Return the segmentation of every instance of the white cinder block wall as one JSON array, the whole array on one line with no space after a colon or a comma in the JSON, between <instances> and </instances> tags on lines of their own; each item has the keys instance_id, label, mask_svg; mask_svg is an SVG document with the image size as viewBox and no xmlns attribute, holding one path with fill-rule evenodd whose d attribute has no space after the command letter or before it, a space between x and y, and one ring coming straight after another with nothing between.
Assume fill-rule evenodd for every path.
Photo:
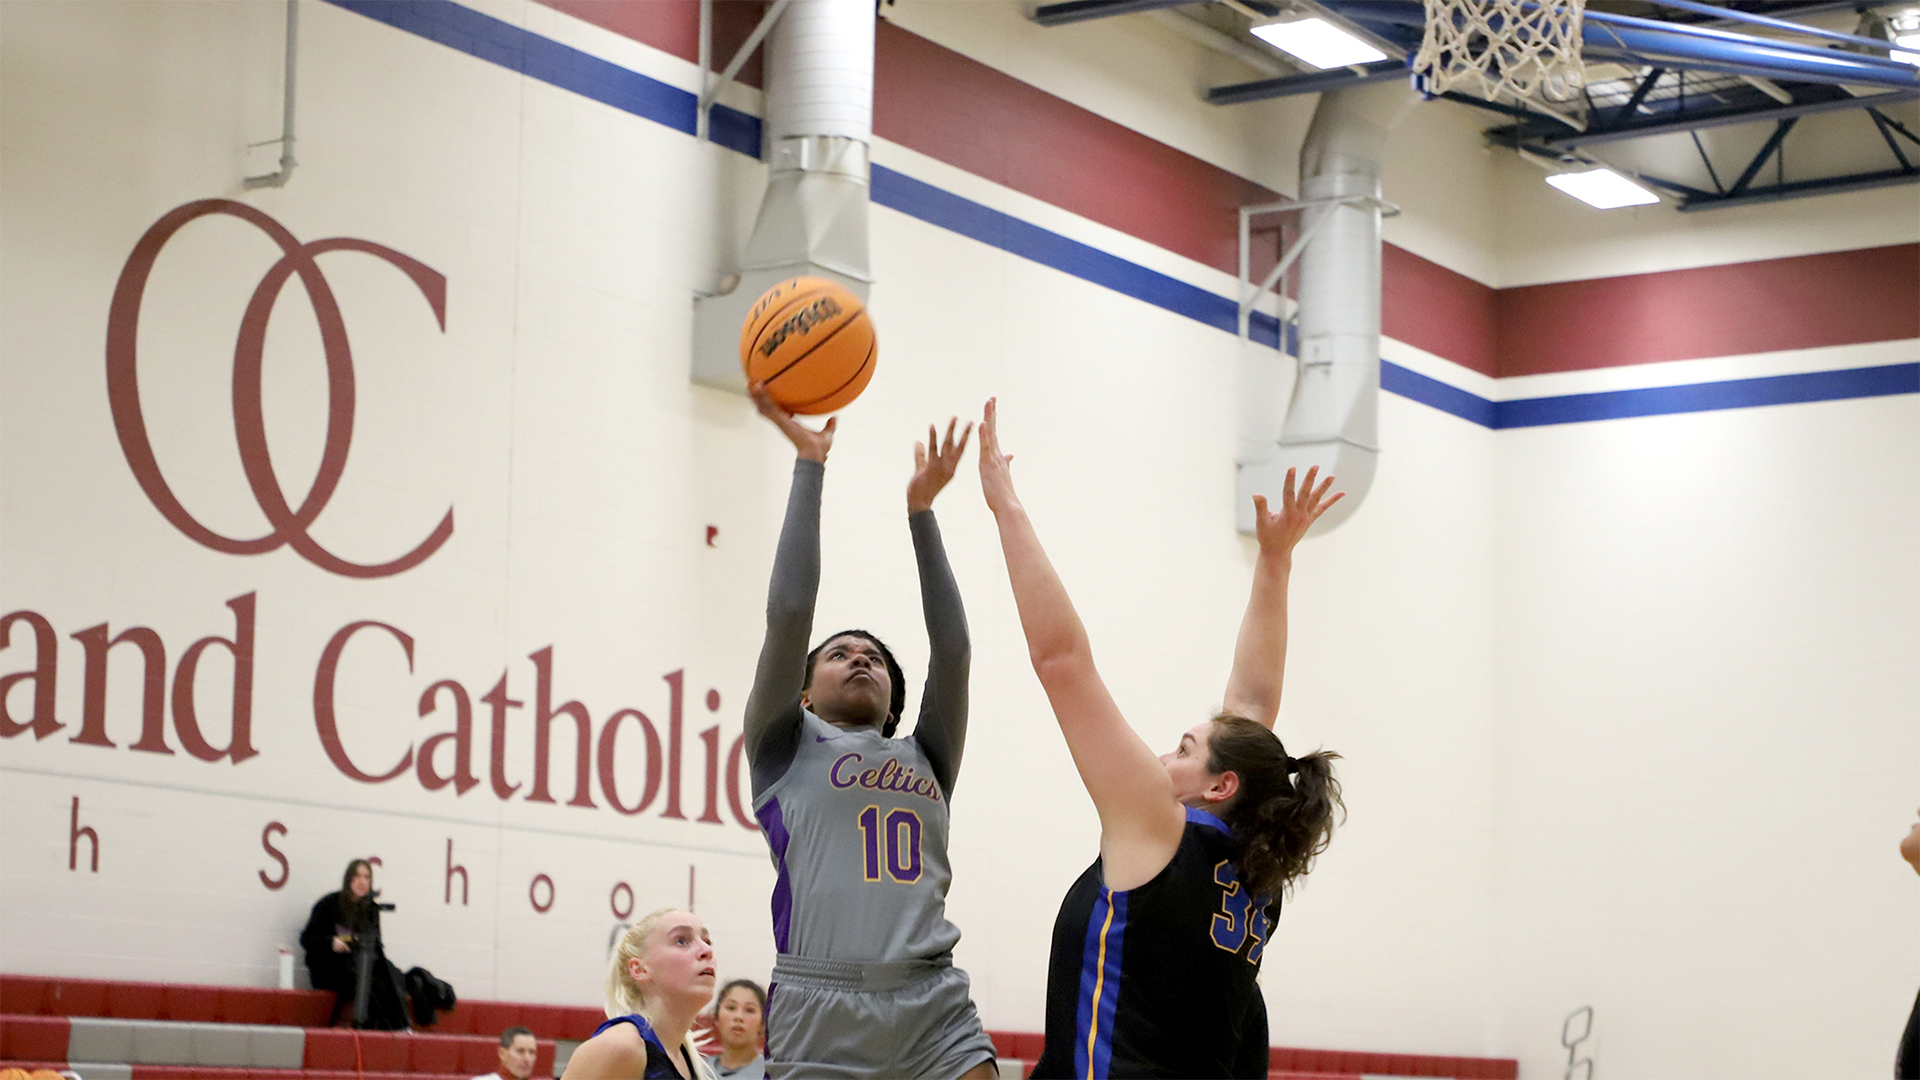
<instances>
[{"instance_id":1,"label":"white cinder block wall","mask_svg":"<svg viewBox=\"0 0 1920 1080\"><path fill-rule=\"evenodd\" d=\"M738 154L323 2L302 5L299 171L286 190L242 193L239 177L268 170L279 110L279 4L67 4L17 0L0 9L0 610L42 615L57 643L57 733L0 739L0 971L258 984L350 857L379 854L391 956L446 976L464 996L592 1004L614 914L695 900L730 974L764 976L772 962L764 844L734 820L722 775L707 823L707 730L724 767L749 681L791 455L742 399L687 383L690 308L757 207L761 167ZM1920 971L1919 893L1891 850L1916 799L1916 419L1912 395L1494 432L1388 394L1381 473L1359 516L1299 556L1284 737L1341 751L1352 819L1277 929L1264 977L1276 1043L1520 1057L1524 1076L1558 1075L1560 1017L1594 1004L1599 1075L1805 1076L1881 1074ZM828 477L820 628L869 626L922 673L926 651L901 503L915 437L997 393L1027 501L1086 618L1115 693L1149 742L1167 744L1219 699L1253 552L1230 528L1234 340L1195 322L876 206L873 307L886 346L879 379L843 417ZM345 236L386 245L446 275L445 333L400 271L361 252L320 255L353 343L354 432L338 491L310 531L343 558L379 563L411 548L452 508L454 536L416 569L372 580L330 575L287 548L251 557L211 551L164 520L135 481L114 432L102 356L114 283L140 235L172 208L213 197L259 207L303 241ZM1037 1031L1056 899L1093 854L1097 827L1027 665L993 533L969 470L938 503L974 632L973 725L955 812L951 914L989 1027ZM1601 217L1546 191L1535 170L1478 147L1476 118L1441 104L1416 110L1393 139L1388 240L1493 287L1915 241L1920 227L1905 188L1685 218L1664 207ZM1192 100L1193 48L1141 19L1040 31L1012 4L919 2L887 9L896 24L1243 176L1288 191L1311 100L1219 110ZM224 216L190 224L160 255L141 316L139 388L157 459L184 506L225 535L267 531L234 447L231 352L246 297L279 253L258 230ZM152 627L173 670L194 640L237 635L229 600L253 594L253 757L241 764L192 758L168 720L169 755L142 752L139 646L114 646L105 683L107 747L80 744L87 628ZM672 772L637 816L573 796L573 721L553 724L550 804L531 801L538 652L550 646L552 706L582 702L596 738L619 709L644 713L666 753L680 672L680 821L664 817ZM263 409L275 471L296 504L322 462L327 381L316 319L297 280L281 292L267 338ZM1225 296L1224 275L882 140L876 162ZM396 628L363 628L342 648L334 680L340 744L358 769L380 774L452 724L455 690L429 688L453 679L472 706L476 787L425 790L417 763L382 784L352 781L328 756L315 720L315 679L330 638L361 620ZM499 0L478 10L678 87L697 86L692 65L533 3ZM207 647L193 698L212 743L225 741L234 663ZM626 716L614 758L621 799L635 805L648 775L642 726ZM490 692L504 674L509 708L501 800L492 788ZM32 626L14 622L0 675L35 669ZM33 684L14 682L9 719L31 718ZM1911 343L1875 347L1875 363L1915 361Z\"/></svg>"}]
</instances>

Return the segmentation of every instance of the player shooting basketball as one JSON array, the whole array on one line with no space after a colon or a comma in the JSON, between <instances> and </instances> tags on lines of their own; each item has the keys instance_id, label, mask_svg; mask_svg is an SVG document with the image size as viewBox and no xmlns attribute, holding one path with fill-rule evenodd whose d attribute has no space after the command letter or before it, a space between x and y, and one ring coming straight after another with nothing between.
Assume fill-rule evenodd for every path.
<instances>
[{"instance_id":1,"label":"player shooting basketball","mask_svg":"<svg viewBox=\"0 0 1920 1080\"><path fill-rule=\"evenodd\" d=\"M905 703L904 674L886 646L865 630L839 631L808 653L819 574L819 513L825 461L833 442L834 419L818 431L802 426L757 384L751 392L758 409L795 445L798 457L769 590L767 631L744 721L756 813L779 871L772 899L776 957L767 1018L770 1077L993 1077L994 1051L971 1001L967 976L950 961L959 932L943 915L951 875L947 854L948 808L965 743L970 646L964 612L931 508L964 453L973 425L918 445L906 500L930 645L929 670L913 734L893 739Z\"/></svg>"},{"instance_id":2,"label":"player shooting basketball","mask_svg":"<svg viewBox=\"0 0 1920 1080\"><path fill-rule=\"evenodd\" d=\"M996 518L1013 591L1034 666L1101 823L1100 855L1070 888L1056 921L1048 980L1045 1048L1033 1077L1177 1076L1182 1077L1266 1077L1268 1070L1266 1013L1255 979L1281 894L1327 844L1340 795L1326 751L1290 758L1274 733L1286 651L1286 599L1293 547L1339 496L1311 470L1296 491L1291 470L1277 511L1255 496L1259 553L1221 713L1186 732L1173 752L1158 758L1125 720L1094 665L1087 635L1014 490L1008 461L998 443L996 404L989 400L981 428L980 467L984 498Z\"/></svg>"}]
</instances>

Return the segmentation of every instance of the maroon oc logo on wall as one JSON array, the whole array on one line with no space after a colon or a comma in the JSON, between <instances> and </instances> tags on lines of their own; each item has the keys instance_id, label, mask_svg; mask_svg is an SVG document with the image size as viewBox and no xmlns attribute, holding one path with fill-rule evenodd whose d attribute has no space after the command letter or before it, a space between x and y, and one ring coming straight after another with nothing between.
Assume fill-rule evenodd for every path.
<instances>
[{"instance_id":1,"label":"maroon oc logo on wall","mask_svg":"<svg viewBox=\"0 0 1920 1080\"><path fill-rule=\"evenodd\" d=\"M394 575L421 564L443 545L455 528L451 507L430 535L409 552L386 563L367 565L348 561L323 548L308 531L335 492L344 470L351 442L355 403L354 368L345 324L337 302L315 258L330 251L358 251L381 258L407 275L427 300L443 332L446 325L444 275L393 249L364 240L333 238L302 244L271 216L233 200L209 199L188 203L164 215L138 240L119 278L110 306L106 347L106 370L109 401L118 437L133 474L156 509L186 536L216 551L243 555L264 554L287 544L316 566L347 577L374 578ZM148 435L140 401L136 360L138 323L146 285L161 250L181 228L202 216L225 214L253 224L279 245L283 254L257 285L241 321L234 357L232 401L236 435L247 482L272 528L265 536L242 540L216 533L194 518L174 495L161 472ZM313 308L321 334L329 381L328 416L324 452L313 483L297 507L290 506L273 467L266 439L261 391L262 356L269 318L282 287L297 273Z\"/></svg>"}]
</instances>

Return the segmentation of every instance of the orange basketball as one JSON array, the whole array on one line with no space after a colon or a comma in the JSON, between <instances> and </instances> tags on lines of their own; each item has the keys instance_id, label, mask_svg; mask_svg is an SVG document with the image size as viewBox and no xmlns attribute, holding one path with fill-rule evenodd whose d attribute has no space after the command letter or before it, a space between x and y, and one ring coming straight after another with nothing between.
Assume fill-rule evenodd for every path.
<instances>
[{"instance_id":1,"label":"orange basketball","mask_svg":"<svg viewBox=\"0 0 1920 1080\"><path fill-rule=\"evenodd\" d=\"M740 340L742 365L749 383L763 382L774 400L795 414L829 413L854 401L870 382L877 355L875 330L861 300L836 282L816 277L799 277L780 283L759 297L743 324Z\"/></svg>"}]
</instances>

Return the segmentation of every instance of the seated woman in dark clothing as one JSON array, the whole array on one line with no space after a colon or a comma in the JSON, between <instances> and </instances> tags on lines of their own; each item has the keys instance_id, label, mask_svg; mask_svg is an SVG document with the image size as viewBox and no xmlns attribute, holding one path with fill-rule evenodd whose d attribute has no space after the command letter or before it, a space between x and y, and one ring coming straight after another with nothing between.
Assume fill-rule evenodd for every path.
<instances>
[{"instance_id":1,"label":"seated woman in dark clothing","mask_svg":"<svg viewBox=\"0 0 1920 1080\"><path fill-rule=\"evenodd\" d=\"M340 891L326 894L316 902L300 938L311 983L314 989L333 991L336 1000L330 1023L336 1023L345 1015L353 1018L357 1026L385 1029L406 1028L403 996L398 989L395 971L386 960L381 944L379 912L372 889L372 866L366 859L356 859L347 866ZM367 1016L354 1016L359 964L369 965L369 996Z\"/></svg>"}]
</instances>

